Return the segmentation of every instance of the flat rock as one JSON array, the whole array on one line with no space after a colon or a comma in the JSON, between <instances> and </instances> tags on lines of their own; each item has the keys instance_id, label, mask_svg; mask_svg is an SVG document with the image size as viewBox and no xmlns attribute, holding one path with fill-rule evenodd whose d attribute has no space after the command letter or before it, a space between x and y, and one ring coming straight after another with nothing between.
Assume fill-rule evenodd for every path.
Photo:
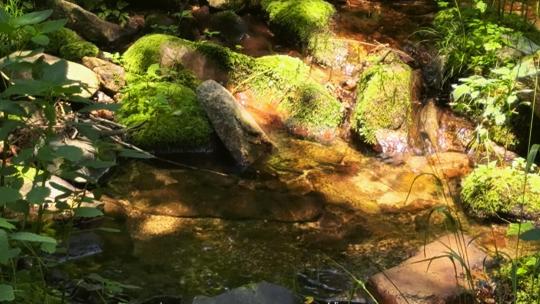
<instances>
[{"instance_id":1,"label":"flat rock","mask_svg":"<svg viewBox=\"0 0 540 304\"><path fill-rule=\"evenodd\" d=\"M216 132L222 141L239 165L245 167L251 165L273 149L273 145L268 137L259 126L251 115L236 101L229 91L214 80L207 80L198 87L197 92L197 96L199 101L206 112Z\"/></svg>"},{"instance_id":2,"label":"flat rock","mask_svg":"<svg viewBox=\"0 0 540 304\"><path fill-rule=\"evenodd\" d=\"M465 236L458 245L453 233L440 238L424 247L420 248L418 253L397 266L375 275L369 279L369 284L375 295L381 303L396 304L406 303L411 304L428 304L451 303L465 297L468 288L468 284L465 278L465 272L460 263L455 259L454 263L446 256L449 251L461 252L462 257L466 248L467 259L471 272L482 269L484 261L487 257L486 253L474 244L470 236Z\"/></svg>"},{"instance_id":3,"label":"flat rock","mask_svg":"<svg viewBox=\"0 0 540 304\"><path fill-rule=\"evenodd\" d=\"M95 57L83 57L82 59L83 65L95 72L99 80L102 87L111 94L111 96L117 93L124 87L126 83L125 76L125 72L124 68L111 62Z\"/></svg>"},{"instance_id":4,"label":"flat rock","mask_svg":"<svg viewBox=\"0 0 540 304\"><path fill-rule=\"evenodd\" d=\"M294 304L301 303L297 297L289 290L283 287L273 284L265 282L262 282L257 284L240 287L212 298L203 296L197 297L193 300L193 304L277 304L275 303L284 304Z\"/></svg>"},{"instance_id":5,"label":"flat rock","mask_svg":"<svg viewBox=\"0 0 540 304\"><path fill-rule=\"evenodd\" d=\"M22 51L18 52L15 52L1 59L0 60L0 64L4 64L10 61L15 61L17 60L32 63L43 60L49 67L54 64L65 70L63 76L58 81L70 82L72 83L67 85L81 84L81 92L75 95L85 98L89 98L95 94L99 88L99 81L97 75L91 70L80 64L62 59L48 54L39 52L37 53L29 51ZM11 80L18 79L32 79L32 69L22 69L24 70L10 71L9 66L3 70ZM47 76L47 71L45 70L43 77L45 81Z\"/></svg>"}]
</instances>

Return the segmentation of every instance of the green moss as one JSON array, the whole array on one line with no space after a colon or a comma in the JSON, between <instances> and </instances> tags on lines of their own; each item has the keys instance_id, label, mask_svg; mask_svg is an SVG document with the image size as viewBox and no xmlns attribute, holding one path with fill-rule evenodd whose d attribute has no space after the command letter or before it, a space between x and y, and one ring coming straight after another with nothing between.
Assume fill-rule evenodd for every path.
<instances>
[{"instance_id":1,"label":"green moss","mask_svg":"<svg viewBox=\"0 0 540 304\"><path fill-rule=\"evenodd\" d=\"M283 55L262 56L256 59L252 68L247 75L238 76L242 85L250 89L258 101L277 104L280 111L286 113L287 124L292 127L300 127L310 129L316 128L320 129L335 128L341 123L343 113L340 102L322 85L309 78L309 67L299 59Z\"/></svg>"},{"instance_id":2,"label":"green moss","mask_svg":"<svg viewBox=\"0 0 540 304\"><path fill-rule=\"evenodd\" d=\"M342 108L341 103L326 90L323 86L313 82L308 82L300 86L296 92L279 105L280 107L287 110L290 114L287 122L289 125L296 126L323 131L327 129L335 128L341 123L342 117Z\"/></svg>"},{"instance_id":3,"label":"green moss","mask_svg":"<svg viewBox=\"0 0 540 304\"><path fill-rule=\"evenodd\" d=\"M261 4L264 10L268 13L270 21L277 29L286 33L299 40L300 44L306 47L315 35L329 30L330 21L335 11L334 7L328 2L321 0L262 0Z\"/></svg>"},{"instance_id":4,"label":"green moss","mask_svg":"<svg viewBox=\"0 0 540 304\"><path fill-rule=\"evenodd\" d=\"M308 43L307 47L308 51L313 57L316 62L320 64L333 67L344 63L338 61L345 61L348 53L348 44L343 40L338 39L336 36L330 33L324 32L325 33L320 33L313 36Z\"/></svg>"},{"instance_id":5,"label":"green moss","mask_svg":"<svg viewBox=\"0 0 540 304\"><path fill-rule=\"evenodd\" d=\"M212 129L203 110L200 106L193 90L180 84L164 82L140 82L134 84L130 84L126 90L118 116L120 122L130 127L138 127L132 135L132 139L136 144L146 148L180 148L195 149L209 145Z\"/></svg>"},{"instance_id":6,"label":"green moss","mask_svg":"<svg viewBox=\"0 0 540 304\"><path fill-rule=\"evenodd\" d=\"M68 60L77 61L86 56L93 57L97 56L99 53L99 48L92 43L85 41L79 41L81 42L76 42L65 45L60 48L59 55L63 58Z\"/></svg>"},{"instance_id":7,"label":"green moss","mask_svg":"<svg viewBox=\"0 0 540 304\"><path fill-rule=\"evenodd\" d=\"M45 50L48 53L58 55L68 60L72 60L76 61L85 56L97 56L99 53L99 48L95 44L86 41L75 32L72 30L67 28L63 28L55 32L54 32L49 35L50 41Z\"/></svg>"},{"instance_id":8,"label":"green moss","mask_svg":"<svg viewBox=\"0 0 540 304\"><path fill-rule=\"evenodd\" d=\"M378 129L397 129L409 121L412 108L411 92L412 84L412 69L407 65L403 63L392 60L390 64L379 63L367 69L362 75L358 83L357 95L358 94L356 107L352 119L352 128L362 136L367 143L374 144L376 141L375 134Z\"/></svg>"},{"instance_id":9,"label":"green moss","mask_svg":"<svg viewBox=\"0 0 540 304\"><path fill-rule=\"evenodd\" d=\"M159 63L160 57L161 46L166 43L176 43L189 45L189 43L182 39L174 36L162 34L150 34L139 39L132 45L128 49L123 55L123 60L126 71L133 73L144 74L152 64Z\"/></svg>"},{"instance_id":10,"label":"green moss","mask_svg":"<svg viewBox=\"0 0 540 304\"><path fill-rule=\"evenodd\" d=\"M462 185L461 198L466 207L475 215L481 217L492 217L502 214L520 214L519 207L522 201L524 181L525 176L524 171L510 167L498 167L493 163L486 165L480 165L468 176L463 180ZM540 175L536 174L528 174L528 185L525 192L524 208L525 214L530 213L536 213L540 212Z\"/></svg>"},{"instance_id":11,"label":"green moss","mask_svg":"<svg viewBox=\"0 0 540 304\"><path fill-rule=\"evenodd\" d=\"M139 74L145 74L148 68L153 64L159 64L161 48L164 44L174 44L184 46L200 52L215 62L226 71L243 70L249 68L253 60L251 57L237 53L225 47L213 43L205 42L194 42L182 39L174 36L163 34L151 34L138 39L123 55L124 66L128 72Z\"/></svg>"}]
</instances>

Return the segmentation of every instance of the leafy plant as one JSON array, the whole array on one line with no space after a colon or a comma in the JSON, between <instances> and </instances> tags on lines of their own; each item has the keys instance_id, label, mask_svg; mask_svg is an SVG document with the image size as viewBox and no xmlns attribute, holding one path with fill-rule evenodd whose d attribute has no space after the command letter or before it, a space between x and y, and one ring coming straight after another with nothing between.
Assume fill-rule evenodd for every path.
<instances>
[{"instance_id":1,"label":"leafy plant","mask_svg":"<svg viewBox=\"0 0 540 304\"><path fill-rule=\"evenodd\" d=\"M511 131L511 127L512 118L518 114L517 109L520 104L518 97L519 88L511 69L507 68L492 69L491 77L487 77L476 75L460 79L460 84L453 86L451 106L454 110L471 118L477 123L475 142L471 144L473 148L477 148L483 150L490 150L490 143L493 141L502 144L507 147L516 144L516 140Z\"/></svg>"},{"instance_id":2,"label":"leafy plant","mask_svg":"<svg viewBox=\"0 0 540 304\"><path fill-rule=\"evenodd\" d=\"M129 20L129 14L124 10L129 4L128 2L120 0L114 2L114 6L110 6L103 2L97 9L98 13L96 14L102 19L118 23L122 26L126 25Z\"/></svg>"}]
</instances>

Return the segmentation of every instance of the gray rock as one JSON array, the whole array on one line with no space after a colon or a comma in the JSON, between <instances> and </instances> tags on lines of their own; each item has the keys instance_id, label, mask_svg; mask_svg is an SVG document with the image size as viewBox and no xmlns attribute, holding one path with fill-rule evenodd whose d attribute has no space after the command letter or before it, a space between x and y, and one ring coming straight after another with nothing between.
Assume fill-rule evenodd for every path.
<instances>
[{"instance_id":1,"label":"gray rock","mask_svg":"<svg viewBox=\"0 0 540 304\"><path fill-rule=\"evenodd\" d=\"M97 75L91 70L80 64L62 59L42 52L35 53L30 51L21 51L19 52L15 52L1 59L0 60L0 65L6 64L10 61L22 61L32 63L42 60L48 65L58 64L57 65L64 69L64 74L58 81L72 82L66 85L81 84L81 92L77 96L85 98L88 98L94 95L97 91L99 87L99 81ZM33 77L31 68L13 70L9 70L9 66L3 69L3 71L10 80L21 79L32 79ZM42 78L46 79L47 75L46 69Z\"/></svg>"},{"instance_id":2,"label":"gray rock","mask_svg":"<svg viewBox=\"0 0 540 304\"><path fill-rule=\"evenodd\" d=\"M197 297L193 300L193 304L278 304L297 304L301 303L297 297L289 290L283 287L273 284L265 282L262 282L257 284L240 287L212 298L203 296Z\"/></svg>"},{"instance_id":3,"label":"gray rock","mask_svg":"<svg viewBox=\"0 0 540 304\"><path fill-rule=\"evenodd\" d=\"M461 303L469 303L460 301L465 297L469 285L466 280L465 271L458 260L451 261L446 255L450 250L460 253L462 257L466 249L468 266L471 272L482 271L484 262L487 257L486 253L476 246L470 236L465 236L457 245L455 236L450 234L440 238L420 249L416 255L397 266L375 275L369 279L369 283L380 303L388 303L399 304L403 303L416 304Z\"/></svg>"},{"instance_id":4,"label":"gray rock","mask_svg":"<svg viewBox=\"0 0 540 304\"><path fill-rule=\"evenodd\" d=\"M245 5L250 4L250 2L254 2L256 1L244 0L208 0L209 6L213 8L222 9L238 9Z\"/></svg>"},{"instance_id":5,"label":"gray rock","mask_svg":"<svg viewBox=\"0 0 540 304\"><path fill-rule=\"evenodd\" d=\"M58 18L66 18L68 21L67 26L79 33L85 38L90 41L98 43L115 43L135 33L138 29L127 27L123 29L120 25L103 20L93 13L72 2L61 0L48 0L48 8L52 8L54 11L54 16Z\"/></svg>"},{"instance_id":6,"label":"gray rock","mask_svg":"<svg viewBox=\"0 0 540 304\"><path fill-rule=\"evenodd\" d=\"M540 51L539 51L531 55L523 57L512 71L518 80L526 89L518 94L520 99L528 101L533 101L535 95L534 91L536 79L540 76L540 70L538 66L538 59L540 55ZM535 112L538 117L540 117L540 99L537 95L535 102Z\"/></svg>"},{"instance_id":7,"label":"gray rock","mask_svg":"<svg viewBox=\"0 0 540 304\"><path fill-rule=\"evenodd\" d=\"M97 76L103 89L107 91L113 95L117 93L124 87L126 83L125 76L125 72L124 68L111 62L94 57L83 57L82 60L83 65L92 70Z\"/></svg>"},{"instance_id":8,"label":"gray rock","mask_svg":"<svg viewBox=\"0 0 540 304\"><path fill-rule=\"evenodd\" d=\"M243 108L225 88L215 81L211 80L207 80L198 87L197 92L198 99L202 106L205 110L219 137L237 162L242 166L248 166L264 156L272 150L273 144L251 115Z\"/></svg>"},{"instance_id":9,"label":"gray rock","mask_svg":"<svg viewBox=\"0 0 540 304\"><path fill-rule=\"evenodd\" d=\"M232 11L228 10L228 11L217 12L217 13L211 15L210 25L211 31L219 31L221 37L226 43L234 45L240 43L243 38L248 34L248 26L246 22L238 15Z\"/></svg>"}]
</instances>

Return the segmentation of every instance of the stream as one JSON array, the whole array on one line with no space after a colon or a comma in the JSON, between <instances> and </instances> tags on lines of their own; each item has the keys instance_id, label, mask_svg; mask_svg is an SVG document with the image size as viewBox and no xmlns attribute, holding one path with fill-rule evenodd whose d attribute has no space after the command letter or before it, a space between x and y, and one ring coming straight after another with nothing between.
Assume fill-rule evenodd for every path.
<instances>
[{"instance_id":1,"label":"stream","mask_svg":"<svg viewBox=\"0 0 540 304\"><path fill-rule=\"evenodd\" d=\"M198 295L215 295L249 283L265 281L281 285L305 296L312 296L321 303L369 303L368 298L354 279L364 282L371 276L408 258L426 242L426 234L432 235L445 230L444 217L436 214L430 218L431 208L440 205L459 210L455 203L457 185L451 170L467 170L448 153L447 167L438 167L426 156L414 154L388 158L360 145L344 133L328 145L297 138L288 134L279 124L271 108L261 108L244 95L236 94L237 98L255 118L278 148L269 158L244 171L238 169L222 147L210 154L162 156L168 160L199 168L195 169L184 168L165 161L125 161L109 176L104 201L107 216L100 225L115 229L121 232L97 232L83 237L81 244L99 253L64 265L69 272L96 273L119 282L140 287L126 292L135 298L144 299L158 295L181 296L185 302ZM399 1L394 3L348 0L334 2L339 8L334 30L340 38L358 42L356 53L347 56L359 58L382 43L405 50L410 35L431 19L434 7L426 1ZM258 18L246 13L249 34L241 42L243 52L256 56L277 52L301 57L299 52L283 47ZM337 89L346 104L353 96L350 90L341 90L343 84L357 79L358 73L345 64L335 69L312 67L312 76ZM464 228L476 233L491 232L491 228L468 222L463 215ZM442 184L433 175L442 177Z\"/></svg>"}]
</instances>

